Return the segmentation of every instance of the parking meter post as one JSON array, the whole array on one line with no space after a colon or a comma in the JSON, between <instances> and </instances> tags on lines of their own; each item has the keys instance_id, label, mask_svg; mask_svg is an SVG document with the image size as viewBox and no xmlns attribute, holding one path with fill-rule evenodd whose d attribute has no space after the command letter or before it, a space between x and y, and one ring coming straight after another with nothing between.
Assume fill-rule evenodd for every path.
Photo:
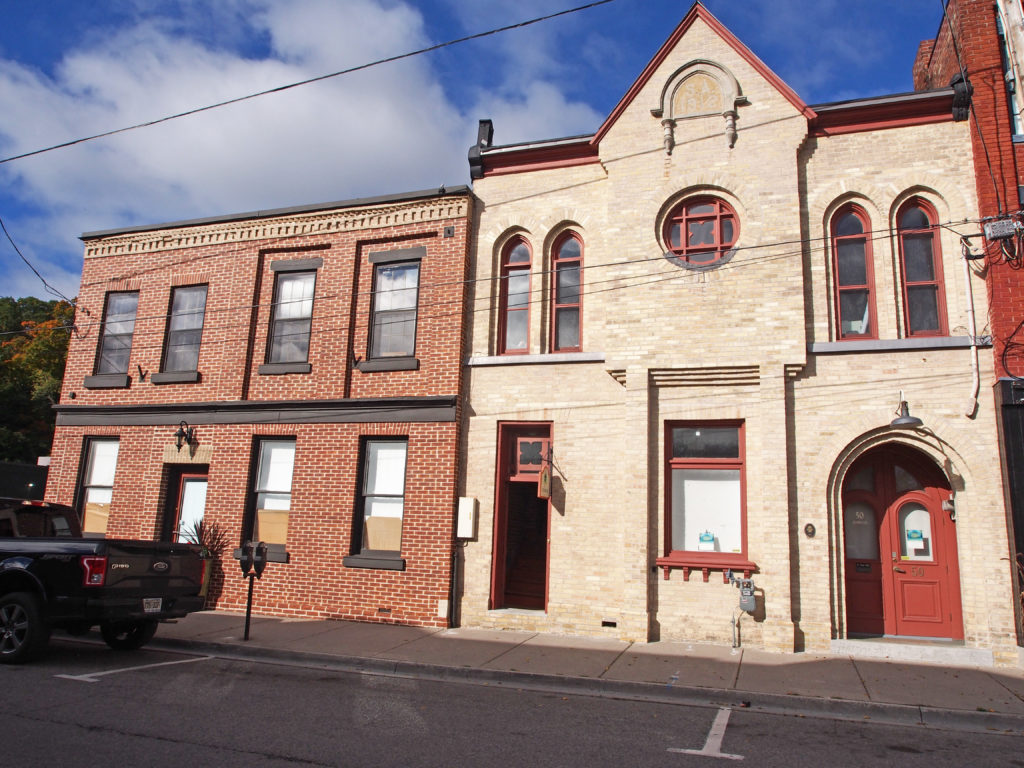
<instances>
[{"instance_id":1,"label":"parking meter post","mask_svg":"<svg viewBox=\"0 0 1024 768\"><path fill-rule=\"evenodd\" d=\"M248 642L250 633L250 626L253 592L254 579L255 575L252 571L247 574L249 583L244 632L243 640Z\"/></svg>"}]
</instances>

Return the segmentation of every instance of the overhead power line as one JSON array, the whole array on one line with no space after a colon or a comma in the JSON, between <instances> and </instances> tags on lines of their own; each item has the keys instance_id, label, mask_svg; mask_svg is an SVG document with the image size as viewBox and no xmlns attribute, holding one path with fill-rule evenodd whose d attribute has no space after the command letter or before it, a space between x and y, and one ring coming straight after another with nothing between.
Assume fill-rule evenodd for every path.
<instances>
[{"instance_id":1,"label":"overhead power line","mask_svg":"<svg viewBox=\"0 0 1024 768\"><path fill-rule=\"evenodd\" d=\"M525 21L496 28L440 43L413 51L384 58L345 69L200 107L149 121L103 132L1 159L1 164L88 142L93 140L147 127L241 102L375 67L428 53L458 44L525 27L613 2L615 0L596 0L590 3Z\"/></svg>"},{"instance_id":2,"label":"overhead power line","mask_svg":"<svg viewBox=\"0 0 1024 768\"><path fill-rule=\"evenodd\" d=\"M42 283L47 291L53 295L73 305L74 301L66 296L47 282L31 262L26 258L13 239L7 229L3 221L2 217L0 217L0 226L9 243L20 258L26 264Z\"/></svg>"}]
</instances>

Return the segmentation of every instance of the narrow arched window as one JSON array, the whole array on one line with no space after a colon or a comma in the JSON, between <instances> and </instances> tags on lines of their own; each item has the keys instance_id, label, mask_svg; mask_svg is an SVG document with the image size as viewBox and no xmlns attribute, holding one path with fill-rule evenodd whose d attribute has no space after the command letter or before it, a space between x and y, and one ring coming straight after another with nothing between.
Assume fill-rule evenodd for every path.
<instances>
[{"instance_id":1,"label":"narrow arched window","mask_svg":"<svg viewBox=\"0 0 1024 768\"><path fill-rule=\"evenodd\" d=\"M836 212L831 221L834 297L837 331L837 338L877 338L871 243L869 219L863 209L855 205L847 205Z\"/></svg>"},{"instance_id":2,"label":"narrow arched window","mask_svg":"<svg viewBox=\"0 0 1024 768\"><path fill-rule=\"evenodd\" d=\"M529 327L531 252L524 238L517 237L508 242L502 251L500 282L500 354L526 354L529 350Z\"/></svg>"},{"instance_id":3,"label":"narrow arched window","mask_svg":"<svg viewBox=\"0 0 1024 768\"><path fill-rule=\"evenodd\" d=\"M905 330L907 336L930 336L946 334L945 304L941 263L941 253L937 225L937 216L933 208L921 198L912 198L900 208L897 218Z\"/></svg>"},{"instance_id":4,"label":"narrow arched window","mask_svg":"<svg viewBox=\"0 0 1024 768\"><path fill-rule=\"evenodd\" d=\"M581 351L581 309L582 263L583 251L581 239L574 233L567 233L556 241L552 257L553 292L552 311L552 331L551 350L557 352Z\"/></svg>"}]
</instances>

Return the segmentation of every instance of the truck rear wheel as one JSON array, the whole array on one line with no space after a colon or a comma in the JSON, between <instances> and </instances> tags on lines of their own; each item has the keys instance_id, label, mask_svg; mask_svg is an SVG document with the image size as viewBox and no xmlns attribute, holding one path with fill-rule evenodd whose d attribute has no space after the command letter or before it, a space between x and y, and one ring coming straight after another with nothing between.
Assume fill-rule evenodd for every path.
<instances>
[{"instance_id":1,"label":"truck rear wheel","mask_svg":"<svg viewBox=\"0 0 1024 768\"><path fill-rule=\"evenodd\" d=\"M115 650L135 650L140 648L151 640L157 631L158 620L140 620L138 621L116 622L105 622L100 625L101 635L108 646Z\"/></svg>"},{"instance_id":2,"label":"truck rear wheel","mask_svg":"<svg viewBox=\"0 0 1024 768\"><path fill-rule=\"evenodd\" d=\"M20 663L31 660L44 650L49 639L50 631L44 619L37 599L33 594L25 592L15 592L0 597L0 663Z\"/></svg>"}]
</instances>

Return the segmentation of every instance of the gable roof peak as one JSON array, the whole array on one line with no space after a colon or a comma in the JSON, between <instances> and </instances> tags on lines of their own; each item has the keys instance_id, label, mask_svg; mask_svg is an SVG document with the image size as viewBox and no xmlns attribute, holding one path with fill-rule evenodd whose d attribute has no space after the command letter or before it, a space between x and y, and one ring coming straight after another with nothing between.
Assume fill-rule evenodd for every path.
<instances>
[{"instance_id":1,"label":"gable roof peak","mask_svg":"<svg viewBox=\"0 0 1024 768\"><path fill-rule=\"evenodd\" d=\"M710 29L749 64L801 113L808 119L812 119L816 114L793 90L741 41L712 14L700 0L695 0L682 20L650 61L594 135L591 143L598 144L643 88L686 33L698 19L705 23Z\"/></svg>"}]
</instances>

